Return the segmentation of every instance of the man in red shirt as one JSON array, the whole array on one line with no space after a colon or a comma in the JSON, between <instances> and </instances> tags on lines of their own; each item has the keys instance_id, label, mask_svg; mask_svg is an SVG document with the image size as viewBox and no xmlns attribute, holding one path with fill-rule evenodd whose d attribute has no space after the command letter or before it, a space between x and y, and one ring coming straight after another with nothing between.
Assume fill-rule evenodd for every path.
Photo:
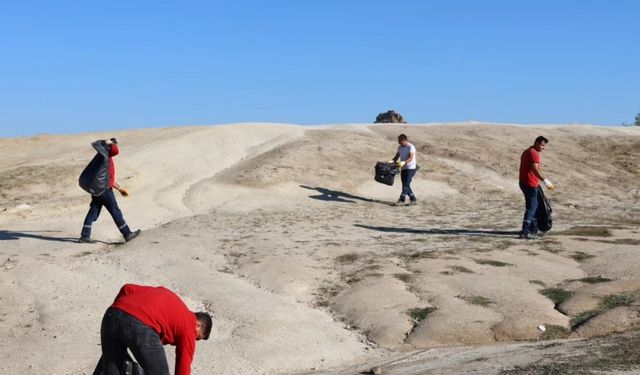
<instances>
[{"instance_id":1,"label":"man in red shirt","mask_svg":"<svg viewBox=\"0 0 640 375\"><path fill-rule=\"evenodd\" d=\"M526 207L522 227L520 234L520 239L531 239L535 237L539 231L537 224L536 215L538 204L538 196L539 182L542 180L546 187L553 191L555 188L553 184L541 174L540 165L541 159L540 154L546 147L548 140L542 136L538 136L533 145L522 153L519 174L520 187L525 197L525 205Z\"/></svg>"},{"instance_id":2,"label":"man in red shirt","mask_svg":"<svg viewBox=\"0 0 640 375\"><path fill-rule=\"evenodd\" d=\"M193 313L174 292L163 287L155 287L129 284L125 284L116 297L113 304L108 308L102 320L101 333L102 359L95 372L107 375L124 375L124 362L128 358L127 349L131 351L146 375L170 375L169 367L163 345L169 344L176 347L175 375L189 375L191 371L191 364L194 356L197 340L208 340L212 327L212 320L210 314L203 312Z\"/></svg>"},{"instance_id":3,"label":"man in red shirt","mask_svg":"<svg viewBox=\"0 0 640 375\"><path fill-rule=\"evenodd\" d=\"M117 226L127 242L133 239L139 235L142 231L138 230L132 232L127 224L117 203L113 189L114 188L120 192L122 196L127 197L128 191L120 187L115 180L115 166L113 158L119 154L119 150L116 139L113 138L104 142L109 152L109 188L105 192L98 196L92 195L89 212L87 214L83 226L79 242L84 243L89 243L96 242L91 239L91 233L92 225L98 218L103 206L108 210Z\"/></svg>"}]
</instances>

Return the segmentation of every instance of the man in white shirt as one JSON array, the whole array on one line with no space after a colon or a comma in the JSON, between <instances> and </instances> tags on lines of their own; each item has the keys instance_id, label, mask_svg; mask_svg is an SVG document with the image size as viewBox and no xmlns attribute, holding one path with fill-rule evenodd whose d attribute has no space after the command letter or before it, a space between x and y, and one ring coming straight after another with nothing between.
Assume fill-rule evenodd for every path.
<instances>
[{"instance_id":1,"label":"man in white shirt","mask_svg":"<svg viewBox=\"0 0 640 375\"><path fill-rule=\"evenodd\" d=\"M401 170L402 192L398 201L393 205L400 206L404 206L407 195L410 200L409 205L417 205L417 200L410 186L412 180L416 172L416 151L415 146L408 141L408 137L404 134L400 134L398 137L399 146L396 154L390 163L396 163Z\"/></svg>"}]
</instances>

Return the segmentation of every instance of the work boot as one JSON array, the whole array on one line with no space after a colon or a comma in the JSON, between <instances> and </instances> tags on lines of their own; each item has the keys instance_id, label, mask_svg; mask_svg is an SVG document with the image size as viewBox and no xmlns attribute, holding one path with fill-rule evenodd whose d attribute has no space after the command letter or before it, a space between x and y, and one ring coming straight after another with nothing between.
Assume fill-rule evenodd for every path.
<instances>
[{"instance_id":1,"label":"work boot","mask_svg":"<svg viewBox=\"0 0 640 375\"><path fill-rule=\"evenodd\" d=\"M410 206L418 205L417 204L417 200L413 199L415 200L409 200L411 201L407 204Z\"/></svg>"},{"instance_id":2,"label":"work boot","mask_svg":"<svg viewBox=\"0 0 640 375\"><path fill-rule=\"evenodd\" d=\"M141 234L141 230L138 229L138 230L131 232L127 235L125 237L125 242L128 242L139 236Z\"/></svg>"},{"instance_id":3,"label":"work boot","mask_svg":"<svg viewBox=\"0 0 640 375\"><path fill-rule=\"evenodd\" d=\"M532 240L536 239L537 237L537 235L528 233L522 233L519 235L519 239Z\"/></svg>"},{"instance_id":4,"label":"work boot","mask_svg":"<svg viewBox=\"0 0 640 375\"><path fill-rule=\"evenodd\" d=\"M89 237L88 237L83 236L79 238L78 243L95 243L97 242Z\"/></svg>"},{"instance_id":5,"label":"work boot","mask_svg":"<svg viewBox=\"0 0 640 375\"><path fill-rule=\"evenodd\" d=\"M397 200L399 201L392 203L392 206L406 206L405 201L401 200Z\"/></svg>"}]
</instances>

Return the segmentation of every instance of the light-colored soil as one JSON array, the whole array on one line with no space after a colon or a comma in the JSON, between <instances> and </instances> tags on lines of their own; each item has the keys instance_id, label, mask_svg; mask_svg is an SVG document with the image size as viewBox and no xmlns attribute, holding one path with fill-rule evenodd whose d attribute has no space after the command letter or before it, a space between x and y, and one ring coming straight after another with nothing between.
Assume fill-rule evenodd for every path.
<instances>
[{"instance_id":1,"label":"light-colored soil","mask_svg":"<svg viewBox=\"0 0 640 375\"><path fill-rule=\"evenodd\" d=\"M0 374L90 374L100 354L99 331L101 317L122 284L129 282L166 286L178 292L193 309L209 308L216 320L211 340L198 343L193 374L290 374L316 372L353 373L380 364L394 374L443 373L496 373L531 364L537 357L526 353L578 354L593 341L569 341L541 350L539 325L564 327L566 339L580 339L633 330L640 324L640 286L638 254L640 247L640 133L637 129L578 126L535 127L470 124L422 126L355 126L309 127L263 124L140 130L101 134L0 139L0 338ZM105 242L87 245L75 244L90 198L77 187L77 177L93 155L91 140L117 136L122 154L115 159L120 183L130 189L131 197L118 199L129 225L145 230L141 238L124 245L106 211L94 226L94 237ZM541 165L559 189L548 195L554 209L554 230L542 239L526 242L515 239L523 212L523 200L516 181L520 153L541 133L550 139ZM394 155L396 135L404 131L417 147L420 167L413 186L420 204L412 207L390 207L399 194L399 180L392 188L373 182L373 165ZM556 303L540 292L554 287L566 297Z\"/></svg>"}]
</instances>

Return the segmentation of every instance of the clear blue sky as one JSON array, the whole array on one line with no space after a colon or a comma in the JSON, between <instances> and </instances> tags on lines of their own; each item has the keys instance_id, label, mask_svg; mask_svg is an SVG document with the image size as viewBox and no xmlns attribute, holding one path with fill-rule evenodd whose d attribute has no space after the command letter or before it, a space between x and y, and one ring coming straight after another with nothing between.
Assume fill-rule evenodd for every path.
<instances>
[{"instance_id":1,"label":"clear blue sky","mask_svg":"<svg viewBox=\"0 0 640 375\"><path fill-rule=\"evenodd\" d=\"M618 124L632 121L640 105L640 1L630 0L520 0L382 1L377 0L217 1L15 1L4 1L0 7L0 136L76 132L137 127L258 121L316 124L372 121L378 112L395 108L411 122L477 120L501 122Z\"/></svg>"}]
</instances>

